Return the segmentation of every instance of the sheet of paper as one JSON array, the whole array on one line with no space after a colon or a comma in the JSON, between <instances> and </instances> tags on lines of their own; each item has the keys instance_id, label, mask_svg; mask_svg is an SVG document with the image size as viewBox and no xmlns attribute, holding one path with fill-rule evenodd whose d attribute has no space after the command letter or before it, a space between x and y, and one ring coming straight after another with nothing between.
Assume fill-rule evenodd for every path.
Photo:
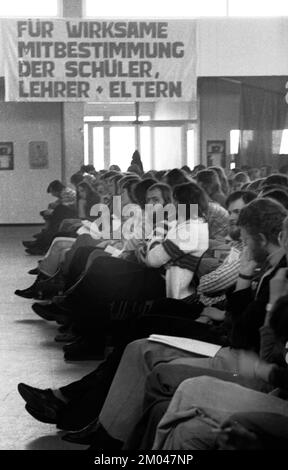
<instances>
[{"instance_id":1,"label":"sheet of paper","mask_svg":"<svg viewBox=\"0 0 288 470\"><path fill-rule=\"evenodd\" d=\"M153 334L149 336L148 340L168 345L179 349L198 354L209 357L214 357L221 348L221 346L210 343L205 342L192 339L179 337L160 335Z\"/></svg>"},{"instance_id":2,"label":"sheet of paper","mask_svg":"<svg viewBox=\"0 0 288 470\"><path fill-rule=\"evenodd\" d=\"M119 257L121 255L122 251L123 250L120 250L110 245L107 245L104 251L110 253L112 257Z\"/></svg>"}]
</instances>

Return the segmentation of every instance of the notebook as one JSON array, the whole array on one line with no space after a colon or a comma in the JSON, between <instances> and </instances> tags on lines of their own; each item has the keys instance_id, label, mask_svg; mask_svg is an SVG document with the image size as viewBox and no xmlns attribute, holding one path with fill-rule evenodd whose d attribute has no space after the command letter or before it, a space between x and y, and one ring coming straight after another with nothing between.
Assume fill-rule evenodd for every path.
<instances>
[{"instance_id":1,"label":"notebook","mask_svg":"<svg viewBox=\"0 0 288 470\"><path fill-rule=\"evenodd\" d=\"M222 346L197 340L186 338L170 336L160 335L154 334L149 336L148 340L160 343L180 349L186 351L198 354L203 356L210 357L214 357L219 350L220 350Z\"/></svg>"}]
</instances>

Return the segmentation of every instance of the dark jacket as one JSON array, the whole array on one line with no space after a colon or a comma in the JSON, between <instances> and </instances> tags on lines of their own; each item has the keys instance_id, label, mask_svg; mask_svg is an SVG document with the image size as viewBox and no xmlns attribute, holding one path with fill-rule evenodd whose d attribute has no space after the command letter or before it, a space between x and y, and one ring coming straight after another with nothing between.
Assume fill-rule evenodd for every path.
<instances>
[{"instance_id":1,"label":"dark jacket","mask_svg":"<svg viewBox=\"0 0 288 470\"><path fill-rule=\"evenodd\" d=\"M287 266L286 256L283 256L280 261L269 274L264 274L261 279L256 293L250 288L237 291L230 294L228 298L227 315L227 319L230 323L229 343L231 347L238 349L247 349L259 352L260 346L260 339L259 328L263 325L266 313L266 306L269 301L269 283L279 269Z\"/></svg>"}]
</instances>

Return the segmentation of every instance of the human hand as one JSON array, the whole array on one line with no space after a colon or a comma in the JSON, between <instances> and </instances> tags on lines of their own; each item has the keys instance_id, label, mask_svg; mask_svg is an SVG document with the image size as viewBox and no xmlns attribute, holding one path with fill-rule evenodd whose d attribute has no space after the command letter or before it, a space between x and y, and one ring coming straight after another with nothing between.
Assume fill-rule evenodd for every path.
<instances>
[{"instance_id":1,"label":"human hand","mask_svg":"<svg viewBox=\"0 0 288 470\"><path fill-rule=\"evenodd\" d=\"M252 276L256 267L257 267L257 262L253 259L252 254L248 247L246 246L245 246L241 254L240 259L240 273L247 276Z\"/></svg>"},{"instance_id":2,"label":"human hand","mask_svg":"<svg viewBox=\"0 0 288 470\"><path fill-rule=\"evenodd\" d=\"M238 355L238 365L237 363L238 368L237 373L242 376L249 379L255 378L255 369L256 365L260 360L259 356L255 353L251 351L241 350L239 350Z\"/></svg>"},{"instance_id":3,"label":"human hand","mask_svg":"<svg viewBox=\"0 0 288 470\"><path fill-rule=\"evenodd\" d=\"M230 418L223 422L219 430L219 434L216 442L220 450L252 450L263 449L262 443L258 436L253 432L249 430L244 426L231 418Z\"/></svg>"},{"instance_id":4,"label":"human hand","mask_svg":"<svg viewBox=\"0 0 288 470\"><path fill-rule=\"evenodd\" d=\"M135 250L135 254L137 259L139 263L141 263L145 264L146 258L146 246L140 246Z\"/></svg>"},{"instance_id":5,"label":"human hand","mask_svg":"<svg viewBox=\"0 0 288 470\"><path fill-rule=\"evenodd\" d=\"M202 315L209 318L210 319L216 321L223 321L225 317L225 311L219 309L215 307L212 307L208 306L210 307L205 307L201 314L202 317Z\"/></svg>"},{"instance_id":6,"label":"human hand","mask_svg":"<svg viewBox=\"0 0 288 470\"><path fill-rule=\"evenodd\" d=\"M258 355L252 351L248 351L240 350L238 357L238 371L239 375L249 379L260 379L266 382L270 381L269 380L269 376L274 366L260 359Z\"/></svg>"}]
</instances>

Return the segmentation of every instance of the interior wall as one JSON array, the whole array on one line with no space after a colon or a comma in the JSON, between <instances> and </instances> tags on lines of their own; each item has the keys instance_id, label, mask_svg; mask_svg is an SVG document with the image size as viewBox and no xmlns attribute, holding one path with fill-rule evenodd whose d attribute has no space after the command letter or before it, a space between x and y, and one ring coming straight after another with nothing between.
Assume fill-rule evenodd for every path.
<instances>
[{"instance_id":1,"label":"interior wall","mask_svg":"<svg viewBox=\"0 0 288 470\"><path fill-rule=\"evenodd\" d=\"M288 34L288 17L276 17L274 18L205 18L197 20L198 28L198 54L197 76L251 76L284 75L288 75L288 56L287 52Z\"/></svg>"},{"instance_id":2,"label":"interior wall","mask_svg":"<svg viewBox=\"0 0 288 470\"><path fill-rule=\"evenodd\" d=\"M54 179L61 179L61 104L57 103L0 103L0 125L2 142L13 142L14 148L14 170L0 170L0 186L1 190L0 201L0 224L29 223L42 223L43 219L39 215L39 211L45 208L54 199L46 193L47 185ZM29 141L46 141L48 145L48 153L49 167L45 169L29 169Z\"/></svg>"},{"instance_id":3,"label":"interior wall","mask_svg":"<svg viewBox=\"0 0 288 470\"><path fill-rule=\"evenodd\" d=\"M63 103L63 165L62 169L63 181L69 185L70 178L73 173L79 171L80 167L84 162L84 134L83 130L84 110L84 103Z\"/></svg>"},{"instance_id":4,"label":"interior wall","mask_svg":"<svg viewBox=\"0 0 288 470\"><path fill-rule=\"evenodd\" d=\"M62 104L63 147L62 149L63 153L62 178L64 183L69 184L69 181L72 174L79 171L80 167L84 162L84 132L83 128L84 110L84 103L66 102ZM62 6L61 13L64 18L75 17L81 18L83 13L83 0L61 0Z\"/></svg>"},{"instance_id":5,"label":"interior wall","mask_svg":"<svg viewBox=\"0 0 288 470\"><path fill-rule=\"evenodd\" d=\"M225 140L226 144L226 155L230 154L230 130L239 128L239 116L240 94L239 85L224 80L223 79L202 79L198 80L198 88L200 99L200 122L201 162L206 165L207 159L207 140Z\"/></svg>"}]
</instances>

